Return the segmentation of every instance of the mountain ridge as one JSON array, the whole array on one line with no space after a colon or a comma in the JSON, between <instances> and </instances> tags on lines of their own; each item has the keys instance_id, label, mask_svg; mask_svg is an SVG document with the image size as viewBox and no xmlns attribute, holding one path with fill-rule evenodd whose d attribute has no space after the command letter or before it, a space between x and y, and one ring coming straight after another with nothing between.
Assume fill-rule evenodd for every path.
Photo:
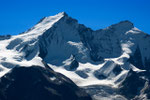
<instances>
[{"instance_id":1,"label":"mountain ridge","mask_svg":"<svg viewBox=\"0 0 150 100\"><path fill-rule=\"evenodd\" d=\"M19 35L13 36L9 39L5 39L0 41L0 67L2 71L0 71L0 76L2 76L10 70L17 65L24 66L30 66L35 65L44 66L42 62L44 62L51 66L54 71L59 72L65 75L74 81L78 86L82 86L101 85L110 86L114 88L120 88L121 85L125 85L123 83L128 75L131 69L132 70L137 73L146 71L150 70L149 66L150 62L150 55L149 51L150 39L149 35L141 31L134 26L132 22L126 20L110 26L103 29L97 30L95 31L90 28L87 28L84 24L79 24L77 20L70 17L64 12L63 12L54 16L46 17L33 27L24 33ZM130 98L131 99L139 94L134 93ZM122 92L125 94L118 94L126 97L125 92ZM144 77L147 77L147 74L144 74ZM128 84L128 80L126 83Z\"/></svg>"}]
</instances>

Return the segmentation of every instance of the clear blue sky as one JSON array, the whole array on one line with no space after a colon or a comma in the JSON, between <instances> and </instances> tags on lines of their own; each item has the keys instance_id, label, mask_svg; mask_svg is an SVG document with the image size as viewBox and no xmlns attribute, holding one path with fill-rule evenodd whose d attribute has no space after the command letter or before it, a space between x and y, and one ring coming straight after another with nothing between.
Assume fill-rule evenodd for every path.
<instances>
[{"instance_id":1,"label":"clear blue sky","mask_svg":"<svg viewBox=\"0 0 150 100\"><path fill-rule=\"evenodd\" d=\"M119 22L123 20L129 20L134 23L135 26L146 33L150 33L150 0L0 0L0 34L17 34L22 32L28 29L37 23L42 17L54 15L60 12L64 11L70 16L77 19L79 23L84 24L89 27L95 30L98 29L104 28L112 24L118 23Z\"/></svg>"}]
</instances>

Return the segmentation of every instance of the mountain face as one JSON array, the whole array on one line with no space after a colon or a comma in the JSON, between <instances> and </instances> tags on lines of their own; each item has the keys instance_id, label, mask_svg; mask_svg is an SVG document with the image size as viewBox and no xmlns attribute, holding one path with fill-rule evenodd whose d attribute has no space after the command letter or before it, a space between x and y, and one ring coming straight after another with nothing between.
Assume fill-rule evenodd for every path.
<instances>
[{"instance_id":1,"label":"mountain face","mask_svg":"<svg viewBox=\"0 0 150 100\"><path fill-rule=\"evenodd\" d=\"M59 73L57 73L52 70L40 67L41 66L21 67L19 66L12 69L11 72L3 76L0 81L0 100L51 100L49 99L54 100L92 100L90 96L83 91L85 90L83 90L78 87L69 79L63 75Z\"/></svg>"},{"instance_id":2,"label":"mountain face","mask_svg":"<svg viewBox=\"0 0 150 100\"><path fill-rule=\"evenodd\" d=\"M59 72L63 74L69 78L79 86L84 88L94 99L99 100L99 98L104 99L117 100L135 99L144 100L150 99L150 95L149 92L150 88L149 84L150 78L149 79L150 69L150 35L145 33L138 29L129 21L123 21L116 24L110 26L104 29L97 30L95 31L81 24L79 24L77 20L70 17L65 13L63 12L54 16L46 17L42 19L33 27L27 31L21 34L14 36L8 36L10 37L2 36L0 38L0 76L2 76L13 68L17 66L31 66L36 65L45 67L42 62L47 63L54 71ZM93 92L97 90L99 92Z\"/></svg>"}]
</instances>

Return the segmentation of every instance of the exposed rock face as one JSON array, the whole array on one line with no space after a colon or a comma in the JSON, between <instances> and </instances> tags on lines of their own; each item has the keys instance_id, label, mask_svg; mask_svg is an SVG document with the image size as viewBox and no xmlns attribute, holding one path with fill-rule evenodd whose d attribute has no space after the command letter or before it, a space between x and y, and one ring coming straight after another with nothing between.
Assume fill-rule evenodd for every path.
<instances>
[{"instance_id":1,"label":"exposed rock face","mask_svg":"<svg viewBox=\"0 0 150 100\"><path fill-rule=\"evenodd\" d=\"M134 98L135 95L139 95L140 93L140 87L141 89L144 85L145 81L140 78L139 75L135 74L137 73L131 70L130 71L127 76L125 80L121 85L122 85L120 88L121 94L130 99L133 98Z\"/></svg>"},{"instance_id":2,"label":"exposed rock face","mask_svg":"<svg viewBox=\"0 0 150 100\"><path fill-rule=\"evenodd\" d=\"M0 35L0 40L10 39L11 37L11 35Z\"/></svg>"},{"instance_id":3,"label":"exposed rock face","mask_svg":"<svg viewBox=\"0 0 150 100\"><path fill-rule=\"evenodd\" d=\"M40 67L41 66L32 66L30 67L16 67L14 68L7 74L0 79L0 100L92 100L90 96L82 89L81 89L74 84L70 79L59 73L57 73L52 70Z\"/></svg>"},{"instance_id":4,"label":"exposed rock face","mask_svg":"<svg viewBox=\"0 0 150 100\"><path fill-rule=\"evenodd\" d=\"M121 85L120 83L120 88L119 90L121 94L122 95L129 99L139 100L143 100L143 99L145 100L150 99L150 96L148 92L150 88L148 84L149 84L149 80L150 78L145 74L148 74L148 72L138 72L140 73L135 72L132 70L130 70L126 78L122 83Z\"/></svg>"},{"instance_id":5,"label":"exposed rock face","mask_svg":"<svg viewBox=\"0 0 150 100\"><path fill-rule=\"evenodd\" d=\"M129 61L129 62L135 66L140 69L145 69L145 66L143 64L141 52L138 46L137 47L134 54L130 56Z\"/></svg>"}]
</instances>

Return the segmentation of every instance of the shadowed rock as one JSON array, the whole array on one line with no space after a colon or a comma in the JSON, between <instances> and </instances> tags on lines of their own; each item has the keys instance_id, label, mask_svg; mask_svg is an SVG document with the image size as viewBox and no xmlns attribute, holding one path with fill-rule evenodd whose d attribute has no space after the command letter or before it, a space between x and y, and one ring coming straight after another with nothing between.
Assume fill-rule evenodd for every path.
<instances>
[{"instance_id":1,"label":"shadowed rock","mask_svg":"<svg viewBox=\"0 0 150 100\"><path fill-rule=\"evenodd\" d=\"M73 83L70 79L59 73L57 73L52 70L38 66L32 66L30 67L16 67L14 68L8 73L0 79L0 100L91 100L91 97L81 89Z\"/></svg>"}]
</instances>

